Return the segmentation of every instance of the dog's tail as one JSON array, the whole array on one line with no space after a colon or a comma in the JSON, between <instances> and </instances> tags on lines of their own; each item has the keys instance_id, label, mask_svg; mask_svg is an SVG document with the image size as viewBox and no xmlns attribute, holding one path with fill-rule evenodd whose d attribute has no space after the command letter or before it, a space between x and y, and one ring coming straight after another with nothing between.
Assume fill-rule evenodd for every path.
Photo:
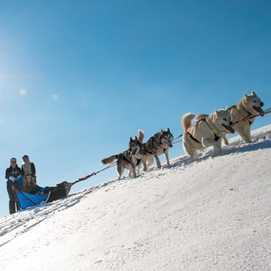
<instances>
[{"instance_id":1,"label":"dog's tail","mask_svg":"<svg viewBox=\"0 0 271 271\"><path fill-rule=\"evenodd\" d=\"M112 155L108 157L103 159L102 160L101 162L106 165L106 164L110 164L116 160L118 159L118 155Z\"/></svg>"},{"instance_id":2,"label":"dog's tail","mask_svg":"<svg viewBox=\"0 0 271 271\"><path fill-rule=\"evenodd\" d=\"M140 129L138 131L138 136L137 136L140 143L143 143L144 139L144 130Z\"/></svg>"},{"instance_id":3,"label":"dog's tail","mask_svg":"<svg viewBox=\"0 0 271 271\"><path fill-rule=\"evenodd\" d=\"M187 113L184 115L183 116L181 120L181 125L184 131L185 132L190 128L192 124L192 120L194 119L195 115L191 113Z\"/></svg>"}]
</instances>

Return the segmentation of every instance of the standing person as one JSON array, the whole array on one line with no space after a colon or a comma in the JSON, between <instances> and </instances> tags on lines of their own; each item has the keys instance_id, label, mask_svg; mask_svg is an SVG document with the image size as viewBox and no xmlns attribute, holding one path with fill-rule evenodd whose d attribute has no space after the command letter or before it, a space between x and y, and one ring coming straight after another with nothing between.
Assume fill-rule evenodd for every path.
<instances>
[{"instance_id":1,"label":"standing person","mask_svg":"<svg viewBox=\"0 0 271 271\"><path fill-rule=\"evenodd\" d=\"M30 161L30 159L28 155L24 155L22 158L24 162L24 163L22 166L22 171L24 179L24 191L27 192L31 192L35 186L36 184L36 170L35 165L34 163Z\"/></svg>"},{"instance_id":2,"label":"standing person","mask_svg":"<svg viewBox=\"0 0 271 271\"><path fill-rule=\"evenodd\" d=\"M6 169L6 172L5 177L7 180L7 189L9 197L9 210L10 214L11 214L15 213L18 209L17 201L16 196L17 185L16 182L22 175L21 169L18 167L17 163L16 158L11 158L10 161L10 167Z\"/></svg>"}]
</instances>

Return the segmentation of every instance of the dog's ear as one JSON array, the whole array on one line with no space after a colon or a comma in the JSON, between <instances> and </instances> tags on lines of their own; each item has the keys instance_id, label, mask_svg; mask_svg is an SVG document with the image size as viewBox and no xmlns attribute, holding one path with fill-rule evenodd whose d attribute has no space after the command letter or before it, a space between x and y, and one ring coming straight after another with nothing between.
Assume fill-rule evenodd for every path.
<instances>
[{"instance_id":1,"label":"dog's ear","mask_svg":"<svg viewBox=\"0 0 271 271\"><path fill-rule=\"evenodd\" d=\"M130 142L134 141L133 140L131 136L130 138Z\"/></svg>"},{"instance_id":2,"label":"dog's ear","mask_svg":"<svg viewBox=\"0 0 271 271\"><path fill-rule=\"evenodd\" d=\"M135 138L136 142L138 139L138 137L136 135Z\"/></svg>"},{"instance_id":3,"label":"dog's ear","mask_svg":"<svg viewBox=\"0 0 271 271\"><path fill-rule=\"evenodd\" d=\"M252 91L251 94L251 96L256 96L256 92L254 91Z\"/></svg>"},{"instance_id":4,"label":"dog's ear","mask_svg":"<svg viewBox=\"0 0 271 271\"><path fill-rule=\"evenodd\" d=\"M168 127L167 132L170 132L170 128L169 129Z\"/></svg>"}]
</instances>

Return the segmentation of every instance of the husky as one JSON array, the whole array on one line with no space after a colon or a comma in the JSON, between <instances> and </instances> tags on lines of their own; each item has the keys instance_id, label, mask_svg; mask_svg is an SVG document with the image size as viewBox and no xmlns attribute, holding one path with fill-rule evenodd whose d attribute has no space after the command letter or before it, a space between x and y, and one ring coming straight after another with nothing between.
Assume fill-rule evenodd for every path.
<instances>
[{"instance_id":1,"label":"husky","mask_svg":"<svg viewBox=\"0 0 271 271\"><path fill-rule=\"evenodd\" d=\"M130 138L128 150L125 151L118 154L112 155L102 160L102 163L106 165L106 164L110 164L114 162L115 161L117 161L117 170L119 175L119 179L121 179L125 169L129 170L129 177L134 177L134 178L138 176L141 163L142 163L141 159L138 154L139 152L139 148L135 146L135 140L133 140L131 136ZM140 140L143 141L142 134L138 136L140 137L138 139L136 136L136 140ZM138 173L136 173L136 168L138 168Z\"/></svg>"},{"instance_id":2,"label":"husky","mask_svg":"<svg viewBox=\"0 0 271 271\"><path fill-rule=\"evenodd\" d=\"M109 164L114 163L112 162L117 161L117 170L119 175L119 179L121 179L125 169L127 169L129 172L129 177L133 177L133 178L137 177L136 171L136 167L138 164L138 159L134 156L130 150L130 149L127 150L122 152L118 154L112 155L106 158L102 159L102 163L106 165Z\"/></svg>"},{"instance_id":3,"label":"husky","mask_svg":"<svg viewBox=\"0 0 271 271\"><path fill-rule=\"evenodd\" d=\"M144 137L144 130L139 130L138 136L134 139L130 139L130 144L131 150L134 154L137 159L140 159L143 164L144 171L147 171L149 166L153 164L153 158L155 158L156 162L158 168L161 168L161 163L159 159L159 155L165 154L167 165L170 166L169 155L169 150L172 146L173 136L169 128L166 130L162 130L154 135L145 143L143 143Z\"/></svg>"},{"instance_id":4,"label":"husky","mask_svg":"<svg viewBox=\"0 0 271 271\"><path fill-rule=\"evenodd\" d=\"M208 147L213 146L215 154L221 153L222 147L222 140L224 140L226 145L228 143L225 136L228 133L234 133L234 129L232 128L232 124L229 112L223 109L214 112L210 115L201 114L197 116L191 113L187 113L182 117L181 121L181 125L184 131L183 142L184 151L194 159L198 157L198 151L202 150Z\"/></svg>"},{"instance_id":5,"label":"husky","mask_svg":"<svg viewBox=\"0 0 271 271\"><path fill-rule=\"evenodd\" d=\"M237 132L246 143L250 143L251 141L251 126L257 116L264 116L264 112L262 108L265 105L253 90L250 94L244 96L241 100L237 105L234 105L227 109L230 114L233 125L232 124L233 129Z\"/></svg>"}]
</instances>

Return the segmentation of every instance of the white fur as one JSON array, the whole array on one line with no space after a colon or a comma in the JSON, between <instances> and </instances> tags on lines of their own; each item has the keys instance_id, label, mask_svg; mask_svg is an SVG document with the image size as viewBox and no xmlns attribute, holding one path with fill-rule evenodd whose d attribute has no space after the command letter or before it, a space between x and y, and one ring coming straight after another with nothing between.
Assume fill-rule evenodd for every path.
<instances>
[{"instance_id":1,"label":"white fur","mask_svg":"<svg viewBox=\"0 0 271 271\"><path fill-rule=\"evenodd\" d=\"M185 152L193 158L197 158L199 151L205 148L209 147L213 147L215 155L216 154L221 152L222 139L224 139L227 131L218 124L222 123L224 118L227 117L227 125L228 127L230 122L229 113L225 110L220 110L215 112L209 116L205 115L201 115L195 116L195 114L187 113L182 117L181 122L182 127L184 131L183 141L183 145ZM219 136L219 140L215 140L215 134ZM195 118L195 124L192 123ZM204 119L204 122L199 120Z\"/></svg>"}]
</instances>

